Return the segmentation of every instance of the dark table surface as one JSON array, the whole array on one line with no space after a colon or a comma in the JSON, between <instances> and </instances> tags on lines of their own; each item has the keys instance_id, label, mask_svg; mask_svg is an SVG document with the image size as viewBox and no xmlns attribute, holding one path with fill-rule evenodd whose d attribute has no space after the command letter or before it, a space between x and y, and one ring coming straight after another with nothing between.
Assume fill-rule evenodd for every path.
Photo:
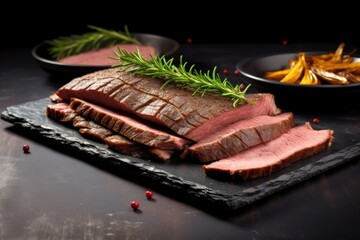
<instances>
[{"instance_id":1,"label":"dark table surface","mask_svg":"<svg viewBox=\"0 0 360 240\"><path fill-rule=\"evenodd\" d=\"M44 140L5 121L0 120L0 239L191 239L360 239L358 227L360 220L360 169L359 158L252 204L232 213L210 212L191 204L184 196L170 195L160 189L153 189L155 199L148 201L145 196L147 186L102 168L90 164L82 159L49 144ZM0 49L0 112L4 111L6 107L48 97L52 93L70 79L51 75L40 68L31 56L31 49ZM241 80L233 74L236 64L243 59L255 55L305 50L310 51L331 50L337 48L337 44L291 44L287 45L275 44L200 44L182 45L179 52L189 61L203 68L229 69L228 77L233 83ZM316 113L324 124L330 128L340 128L355 135L360 135L360 121L359 105L355 103L348 103L354 105L348 110L336 110ZM131 200L138 200L140 204L140 211L134 212L130 207ZM22 144L30 144L31 154L23 154ZM294 110L295 114L304 115L303 110ZM314 112L305 114L312 116Z\"/></svg>"}]
</instances>

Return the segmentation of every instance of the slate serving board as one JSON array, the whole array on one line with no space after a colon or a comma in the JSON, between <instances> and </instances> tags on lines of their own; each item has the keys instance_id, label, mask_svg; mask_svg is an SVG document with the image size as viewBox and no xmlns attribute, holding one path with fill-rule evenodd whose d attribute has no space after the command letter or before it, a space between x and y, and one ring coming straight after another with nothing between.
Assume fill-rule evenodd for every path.
<instances>
[{"instance_id":1,"label":"slate serving board","mask_svg":"<svg viewBox=\"0 0 360 240\"><path fill-rule=\"evenodd\" d=\"M171 160L170 162L159 162L147 159L139 159L117 153L108 149L105 144L95 142L83 137L75 130L46 117L45 112L46 107L51 101L47 98L8 107L1 115L2 119L16 125L30 130L42 137L59 145L93 158L98 162L103 160L107 164L116 165L121 174L129 173L142 179L153 182L156 186L168 192L185 193L186 199L195 202L200 203L202 207L213 210L230 211L239 209L265 197L294 185L349 161L360 155L360 139L355 136L335 131L334 135L336 139L331 147L314 156L297 162L292 165L272 174L268 177L259 178L254 180L246 180L226 181L204 175L201 164L192 162Z\"/></svg>"}]
</instances>

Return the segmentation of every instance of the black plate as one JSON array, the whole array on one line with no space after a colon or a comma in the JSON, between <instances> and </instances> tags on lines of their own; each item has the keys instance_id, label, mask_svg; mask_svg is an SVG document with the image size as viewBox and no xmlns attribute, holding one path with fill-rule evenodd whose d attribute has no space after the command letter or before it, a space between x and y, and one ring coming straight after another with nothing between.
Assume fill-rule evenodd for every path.
<instances>
[{"instance_id":1,"label":"black plate","mask_svg":"<svg viewBox=\"0 0 360 240\"><path fill-rule=\"evenodd\" d=\"M231 212L245 206L318 175L354 159L360 155L360 136L344 133L343 125L339 124L334 130L335 140L331 147L311 157L295 162L289 166L274 172L269 176L256 179L228 181L206 176L202 169L202 164L189 161L179 161L175 159L165 162L141 159L123 155L110 150L103 143L95 142L83 136L75 129L50 119L44 114L47 105L51 103L49 97L39 100L8 107L1 113L1 118L25 129L31 130L32 137L36 135L44 138L48 144L62 148L64 152L77 156L79 152L90 163L106 166L110 164L110 169L117 172L122 176L129 176L132 180L144 182L149 187L177 197L183 199L209 211ZM295 115L297 124L304 123L304 119L308 119L308 116L300 116ZM319 124L312 126L316 129L327 128Z\"/></svg>"},{"instance_id":2,"label":"black plate","mask_svg":"<svg viewBox=\"0 0 360 240\"><path fill-rule=\"evenodd\" d=\"M83 65L66 64L56 61L49 55L48 50L49 45L44 42L32 48L32 55L40 66L41 68L50 73L55 74L65 74L74 76L76 75L80 76L88 73L107 68L112 66ZM180 46L178 42L172 39L158 35L138 33L133 34L143 45L149 45L154 47L158 55L163 55L167 57L172 55L177 52Z\"/></svg>"},{"instance_id":3,"label":"black plate","mask_svg":"<svg viewBox=\"0 0 360 240\"><path fill-rule=\"evenodd\" d=\"M353 106L356 98L359 99L360 89L360 83L345 85L304 85L284 83L263 78L264 74L269 71L274 71L290 67L289 66L288 59L297 59L297 53L289 53L285 54L280 54L276 55L255 57L247 59L237 64L236 67L240 73L244 81L248 84L250 84L260 92L269 92L274 94L278 102L282 106L312 108L327 108ZM320 54L318 53L312 52L307 54ZM355 58L355 62L359 60L359 58Z\"/></svg>"}]
</instances>

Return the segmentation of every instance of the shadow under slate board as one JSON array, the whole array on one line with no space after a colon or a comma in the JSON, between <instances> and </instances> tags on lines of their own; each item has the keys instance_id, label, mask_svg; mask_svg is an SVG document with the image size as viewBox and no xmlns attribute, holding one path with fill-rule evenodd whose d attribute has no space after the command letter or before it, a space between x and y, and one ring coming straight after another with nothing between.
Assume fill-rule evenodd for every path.
<instances>
[{"instance_id":1,"label":"shadow under slate board","mask_svg":"<svg viewBox=\"0 0 360 240\"><path fill-rule=\"evenodd\" d=\"M270 176L251 180L226 181L206 176L203 171L201 163L192 163L188 161L181 161L159 162L146 159L135 158L117 153L108 149L106 145L84 138L77 130L63 125L48 118L45 114L46 106L52 102L47 98L8 107L1 115L2 119L20 127L28 129L40 136L54 142L61 147L71 148L75 152L79 152L88 158L95 157L97 164L103 160L104 164L116 165L120 175L128 173L156 184L156 188L164 190L169 193L173 191L184 194L191 202L198 202L206 209L226 211L234 211L289 187L302 182L325 171L332 169L355 158L360 155L360 139L348 134L342 134L340 130L334 129L335 141L331 147L312 157L296 162L289 166L271 174Z\"/></svg>"}]
</instances>

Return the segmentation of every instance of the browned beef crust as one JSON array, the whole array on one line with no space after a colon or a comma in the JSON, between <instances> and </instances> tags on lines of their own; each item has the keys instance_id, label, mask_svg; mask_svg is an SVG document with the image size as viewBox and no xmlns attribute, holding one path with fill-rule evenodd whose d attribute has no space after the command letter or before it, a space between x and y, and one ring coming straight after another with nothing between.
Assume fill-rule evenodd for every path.
<instances>
[{"instance_id":1,"label":"browned beef crust","mask_svg":"<svg viewBox=\"0 0 360 240\"><path fill-rule=\"evenodd\" d=\"M236 122L204 138L195 144L186 149L186 150L182 157L184 157L198 160L202 162L207 162L216 160L231 156L250 147L254 146L261 143L267 142L289 131L295 124L293 114L289 112L274 116L262 115Z\"/></svg>"},{"instance_id":2,"label":"browned beef crust","mask_svg":"<svg viewBox=\"0 0 360 240\"><path fill-rule=\"evenodd\" d=\"M67 84L60 88L52 98L53 99L69 102L72 97L78 98L104 107L108 109L126 111L136 115L141 118L166 127L180 135L195 141L199 140L210 133L218 130L227 125L242 119L248 118L259 115L276 115L280 112L275 103L273 95L269 94L249 94L247 98L254 101L254 104L244 104L234 108L230 100L218 94L206 94L202 97L199 95L192 95L192 91L175 85L169 85L161 89L163 82L157 79L144 77L132 74L125 73L123 68L111 68L96 72L74 79Z\"/></svg>"}]
</instances>

